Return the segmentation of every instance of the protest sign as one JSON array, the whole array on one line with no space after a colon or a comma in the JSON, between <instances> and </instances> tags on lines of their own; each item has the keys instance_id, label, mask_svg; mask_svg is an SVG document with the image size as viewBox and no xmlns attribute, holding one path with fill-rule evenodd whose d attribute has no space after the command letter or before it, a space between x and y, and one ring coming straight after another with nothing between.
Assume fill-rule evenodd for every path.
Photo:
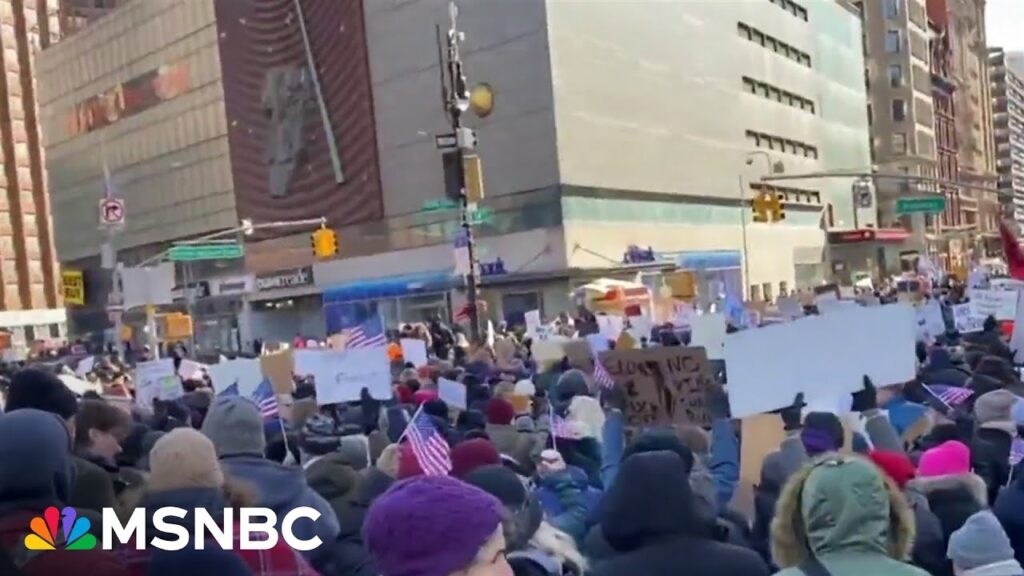
<instances>
[{"instance_id":1,"label":"protest sign","mask_svg":"<svg viewBox=\"0 0 1024 576\"><path fill-rule=\"evenodd\" d=\"M439 398L445 402L450 407L454 407L463 410L467 410L467 393L465 385L459 382L443 378L438 379L438 392Z\"/></svg>"},{"instance_id":2,"label":"protest sign","mask_svg":"<svg viewBox=\"0 0 1024 576\"><path fill-rule=\"evenodd\" d=\"M323 405L360 400L361 389L367 388L371 396L378 400L388 400L392 398L390 362L385 347L351 348L343 351L333 350L295 350L295 372L301 374L313 376L318 405Z\"/></svg>"},{"instance_id":3,"label":"protest sign","mask_svg":"<svg viewBox=\"0 0 1024 576\"><path fill-rule=\"evenodd\" d=\"M402 352L403 360L408 363L412 363L415 367L419 367L427 365L428 359L426 347L426 343L421 339L403 338L400 341Z\"/></svg>"},{"instance_id":4,"label":"protest sign","mask_svg":"<svg viewBox=\"0 0 1024 576\"><path fill-rule=\"evenodd\" d=\"M199 380L203 379L203 371L207 366L203 364L189 359L182 359L178 369L178 374L184 380L196 379Z\"/></svg>"},{"instance_id":5,"label":"protest sign","mask_svg":"<svg viewBox=\"0 0 1024 576\"><path fill-rule=\"evenodd\" d=\"M994 316L996 320L1001 321L1014 320L1016 317L1019 291L974 289L968 292L972 314L983 320L989 316Z\"/></svg>"},{"instance_id":6,"label":"protest sign","mask_svg":"<svg viewBox=\"0 0 1024 576\"><path fill-rule=\"evenodd\" d=\"M81 360L78 364L75 370L76 376L83 378L93 370L96 362L96 356L90 356Z\"/></svg>"},{"instance_id":7,"label":"protest sign","mask_svg":"<svg viewBox=\"0 0 1024 576\"><path fill-rule=\"evenodd\" d=\"M985 318L974 315L971 305L967 303L963 304L959 304L951 306L955 329L961 334L967 334L982 331Z\"/></svg>"},{"instance_id":8,"label":"protest sign","mask_svg":"<svg viewBox=\"0 0 1024 576\"><path fill-rule=\"evenodd\" d=\"M945 334L946 328L940 303L936 300L931 300L924 305L916 309L919 339L925 342L930 342L939 336Z\"/></svg>"},{"instance_id":9,"label":"protest sign","mask_svg":"<svg viewBox=\"0 0 1024 576\"><path fill-rule=\"evenodd\" d=\"M673 326L678 329L688 330L691 328L693 320L697 315L692 303L688 302L677 302L674 306L674 313Z\"/></svg>"},{"instance_id":10,"label":"protest sign","mask_svg":"<svg viewBox=\"0 0 1024 576\"><path fill-rule=\"evenodd\" d=\"M255 389L262 381L264 377L260 360L256 359L239 358L238 359L211 365L207 369L213 386L214 392L218 394L233 384L237 384L239 395L246 397L250 397ZM289 366L288 378L291 379L291 370Z\"/></svg>"},{"instance_id":11,"label":"protest sign","mask_svg":"<svg viewBox=\"0 0 1024 576\"><path fill-rule=\"evenodd\" d=\"M630 316L628 319L630 326L629 330L631 335L637 342L641 342L642 339L650 340L654 324L652 320L646 316Z\"/></svg>"},{"instance_id":12,"label":"protest sign","mask_svg":"<svg viewBox=\"0 0 1024 576\"><path fill-rule=\"evenodd\" d=\"M598 315L596 318L600 334L610 341L616 341L623 331L624 320L621 316Z\"/></svg>"},{"instance_id":13,"label":"protest sign","mask_svg":"<svg viewBox=\"0 0 1024 576\"><path fill-rule=\"evenodd\" d=\"M528 336L532 336L538 333L541 325L540 310L530 310L525 313L524 316L526 327L526 333Z\"/></svg>"},{"instance_id":14,"label":"protest sign","mask_svg":"<svg viewBox=\"0 0 1024 576\"><path fill-rule=\"evenodd\" d=\"M260 361L261 370L266 377L270 379L273 389L277 395L291 394L294 389L294 382L293 375L295 366L294 361L293 350L289 349L267 355L261 356Z\"/></svg>"},{"instance_id":15,"label":"protest sign","mask_svg":"<svg viewBox=\"0 0 1024 576\"><path fill-rule=\"evenodd\" d=\"M172 400L182 397L184 393L180 379L175 369L173 359L167 358L166 359L137 363L134 374L134 381L136 389L136 403L147 408L151 407L154 399L167 400Z\"/></svg>"},{"instance_id":16,"label":"protest sign","mask_svg":"<svg viewBox=\"0 0 1024 576\"><path fill-rule=\"evenodd\" d=\"M845 311L856 307L857 305L856 301L852 300L826 299L818 302L817 306L819 314L827 314Z\"/></svg>"},{"instance_id":17,"label":"protest sign","mask_svg":"<svg viewBox=\"0 0 1024 576\"><path fill-rule=\"evenodd\" d=\"M715 313L697 316L693 319L691 327L691 345L695 347L705 347L708 359L723 359L723 345L726 335L726 320L723 314Z\"/></svg>"},{"instance_id":18,"label":"protest sign","mask_svg":"<svg viewBox=\"0 0 1024 576\"><path fill-rule=\"evenodd\" d=\"M868 375L878 387L909 381L915 376L916 320L912 308L895 304L869 308L859 308L830 315L808 317L755 330L737 332L726 336L724 354L728 371L728 393L733 416L739 418L788 406L801 391L808 401L821 397L834 398L863 389L863 376Z\"/></svg>"},{"instance_id":19,"label":"protest sign","mask_svg":"<svg viewBox=\"0 0 1024 576\"><path fill-rule=\"evenodd\" d=\"M601 334L591 334L585 337L592 352L595 354L609 350L610 346L610 341Z\"/></svg>"},{"instance_id":20,"label":"protest sign","mask_svg":"<svg viewBox=\"0 0 1024 576\"><path fill-rule=\"evenodd\" d=\"M627 396L629 425L640 426L659 424L688 423L702 425L711 423L706 408L706 393L712 382L711 368L704 348L686 347L656 347L637 350L612 350L599 355L600 360L617 385L622 386Z\"/></svg>"},{"instance_id":21,"label":"protest sign","mask_svg":"<svg viewBox=\"0 0 1024 576\"><path fill-rule=\"evenodd\" d=\"M776 304L780 315L786 318L791 319L800 318L804 316L803 306L797 298L787 297L782 298L778 298Z\"/></svg>"},{"instance_id":22,"label":"protest sign","mask_svg":"<svg viewBox=\"0 0 1024 576\"><path fill-rule=\"evenodd\" d=\"M1009 344L1010 349L1015 352L1014 363L1019 364L1024 363L1024 306L1019 306L1014 324L1013 331Z\"/></svg>"}]
</instances>

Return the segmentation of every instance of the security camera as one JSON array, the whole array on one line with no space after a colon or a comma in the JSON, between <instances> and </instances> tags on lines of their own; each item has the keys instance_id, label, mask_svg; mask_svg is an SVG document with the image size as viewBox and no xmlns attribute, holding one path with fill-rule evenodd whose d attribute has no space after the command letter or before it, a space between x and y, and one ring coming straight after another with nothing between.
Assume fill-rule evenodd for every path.
<instances>
[{"instance_id":1,"label":"security camera","mask_svg":"<svg viewBox=\"0 0 1024 576\"><path fill-rule=\"evenodd\" d=\"M747 157L746 160L746 165L750 166L751 165L753 164L753 158L749 157Z\"/></svg>"}]
</instances>

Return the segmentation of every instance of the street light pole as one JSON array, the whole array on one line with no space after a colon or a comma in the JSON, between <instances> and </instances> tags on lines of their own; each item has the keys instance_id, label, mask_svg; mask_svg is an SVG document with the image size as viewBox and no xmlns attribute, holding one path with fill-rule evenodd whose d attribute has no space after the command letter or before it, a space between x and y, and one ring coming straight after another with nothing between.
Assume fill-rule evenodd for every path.
<instances>
[{"instance_id":1,"label":"street light pole","mask_svg":"<svg viewBox=\"0 0 1024 576\"><path fill-rule=\"evenodd\" d=\"M463 127L461 120L463 112L469 109L469 94L461 60L460 47L464 35L457 29L458 8L452 1L449 5L450 27L447 34L447 59L448 85L446 91L446 106L452 130L456 140L456 175L459 187L461 228L466 242L470 268L467 277L467 294L469 313L471 341L475 344L481 342L481 330L478 306L478 275L474 236L470 216L470 210L464 162L466 149L471 150L475 145L475 135L472 130Z\"/></svg>"},{"instance_id":2,"label":"street light pole","mask_svg":"<svg viewBox=\"0 0 1024 576\"><path fill-rule=\"evenodd\" d=\"M743 257L743 268L744 284L743 291L747 296L748 301L751 296L750 292L749 250L746 221L748 216L746 208L747 194L747 187L741 172L739 176L741 228ZM770 175L782 171L781 163L777 164L773 163L771 155L764 151L754 151L746 154L746 165L751 166L756 156L763 156L767 165L767 174Z\"/></svg>"}]
</instances>

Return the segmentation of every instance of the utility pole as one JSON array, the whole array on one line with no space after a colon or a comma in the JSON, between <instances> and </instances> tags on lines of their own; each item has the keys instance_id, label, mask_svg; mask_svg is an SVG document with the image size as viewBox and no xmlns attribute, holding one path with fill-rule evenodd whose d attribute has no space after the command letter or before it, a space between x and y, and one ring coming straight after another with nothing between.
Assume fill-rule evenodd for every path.
<instances>
[{"instance_id":1,"label":"utility pole","mask_svg":"<svg viewBox=\"0 0 1024 576\"><path fill-rule=\"evenodd\" d=\"M471 341L478 344L481 339L481 331L478 307L478 266L476 258L474 236L470 216L470 206L466 183L465 164L465 152L475 150L476 136L473 130L462 126L462 114L468 110L470 105L466 78L463 73L463 64L460 53L460 46L465 36L457 28L458 8L453 0L449 5L450 27L447 34L447 86L445 90L445 105L456 141L456 175L459 186L461 226L467 245L470 268L467 278L467 292L469 311Z\"/></svg>"}]
</instances>

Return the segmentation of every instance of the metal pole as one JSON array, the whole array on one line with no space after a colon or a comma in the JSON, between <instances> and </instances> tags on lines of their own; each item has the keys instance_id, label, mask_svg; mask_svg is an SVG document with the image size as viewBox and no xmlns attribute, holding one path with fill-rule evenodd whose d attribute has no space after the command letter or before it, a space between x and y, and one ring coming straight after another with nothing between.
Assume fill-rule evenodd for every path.
<instances>
[{"instance_id":1,"label":"metal pole","mask_svg":"<svg viewBox=\"0 0 1024 576\"><path fill-rule=\"evenodd\" d=\"M147 342L150 348L152 356L152 359L160 359L159 347L159 343L156 332L156 307L152 305L147 305L145 308L146 314Z\"/></svg>"},{"instance_id":2,"label":"metal pole","mask_svg":"<svg viewBox=\"0 0 1024 576\"><path fill-rule=\"evenodd\" d=\"M471 341L475 344L481 342L481 329L478 308L478 277L474 235L470 220L469 201L467 193L464 163L464 149L459 141L456 150L457 167L456 172L460 189L460 211L461 225L467 241L467 248L470 265L470 271L467 277L467 292L469 311ZM461 120L462 110L458 102L465 89L464 80L462 74L462 63L459 50L460 34L456 26L457 8L453 1L450 5L451 27L447 36L448 52L448 65L450 88L449 93L448 110L452 128L458 141L462 126Z\"/></svg>"},{"instance_id":3,"label":"metal pole","mask_svg":"<svg viewBox=\"0 0 1024 576\"><path fill-rule=\"evenodd\" d=\"M746 200L747 202L746 187L741 173L738 177L740 192L740 211L743 257L743 272L744 280L743 291L748 301L750 298L750 284L749 259L747 228L746 221L747 217Z\"/></svg>"},{"instance_id":4,"label":"metal pole","mask_svg":"<svg viewBox=\"0 0 1024 576\"><path fill-rule=\"evenodd\" d=\"M293 0L303 42L307 65L314 86L321 118L332 166L337 184L343 183L345 179L338 150L325 101L312 51L304 16L304 12L300 0Z\"/></svg>"}]
</instances>

